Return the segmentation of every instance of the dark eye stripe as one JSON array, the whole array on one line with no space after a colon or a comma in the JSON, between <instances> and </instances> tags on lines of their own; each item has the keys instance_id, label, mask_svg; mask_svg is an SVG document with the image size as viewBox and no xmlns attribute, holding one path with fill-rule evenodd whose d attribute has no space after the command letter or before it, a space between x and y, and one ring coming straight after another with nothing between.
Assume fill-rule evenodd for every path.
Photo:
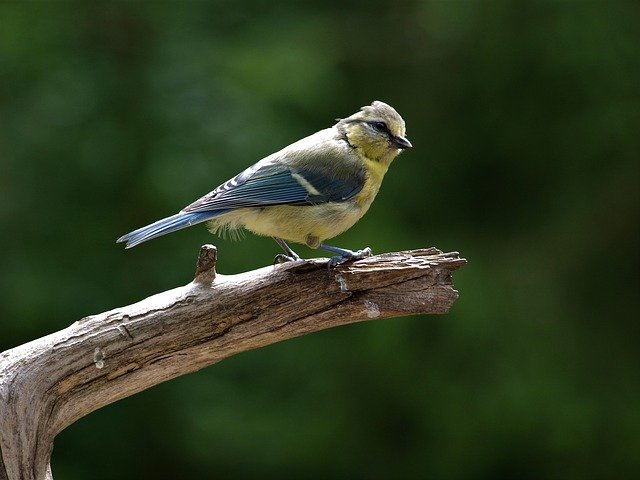
<instances>
[{"instance_id":1,"label":"dark eye stripe","mask_svg":"<svg viewBox=\"0 0 640 480\"><path fill-rule=\"evenodd\" d=\"M390 132L386 124L387 123L377 121L375 122L370 122L370 125L376 130L382 133L386 134L390 134Z\"/></svg>"}]
</instances>

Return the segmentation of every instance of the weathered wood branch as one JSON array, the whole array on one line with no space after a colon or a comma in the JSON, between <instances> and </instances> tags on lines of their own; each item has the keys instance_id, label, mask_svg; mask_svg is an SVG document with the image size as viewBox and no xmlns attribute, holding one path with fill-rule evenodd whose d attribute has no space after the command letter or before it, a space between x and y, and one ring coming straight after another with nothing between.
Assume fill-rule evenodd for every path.
<instances>
[{"instance_id":1,"label":"weathered wood branch","mask_svg":"<svg viewBox=\"0 0 640 480\"><path fill-rule=\"evenodd\" d=\"M458 296L453 287L451 273L466 262L456 253L443 253L434 248L380 255L341 265L329 271L322 259L276 265L237 275L224 276L215 273L216 251L212 245L201 248L194 280L187 285L152 296L138 303L81 319L65 329L0 354L0 480L52 479L49 462L55 436L78 419L103 406L175 377L201 369L234 354L330 327L366 320L425 313L436 314L446 313Z\"/></svg>"}]
</instances>

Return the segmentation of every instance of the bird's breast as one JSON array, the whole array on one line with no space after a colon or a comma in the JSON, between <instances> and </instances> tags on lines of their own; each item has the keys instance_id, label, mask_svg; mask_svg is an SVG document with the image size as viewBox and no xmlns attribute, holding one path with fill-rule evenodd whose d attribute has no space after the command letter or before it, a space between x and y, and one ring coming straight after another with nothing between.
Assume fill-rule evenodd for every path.
<instances>
[{"instance_id":1,"label":"bird's breast","mask_svg":"<svg viewBox=\"0 0 640 480\"><path fill-rule=\"evenodd\" d=\"M354 198L359 207L364 210L363 214L366 212L375 198L381 186L381 184L388 167L378 162L366 159L365 160L367 173L365 182L361 190Z\"/></svg>"}]
</instances>

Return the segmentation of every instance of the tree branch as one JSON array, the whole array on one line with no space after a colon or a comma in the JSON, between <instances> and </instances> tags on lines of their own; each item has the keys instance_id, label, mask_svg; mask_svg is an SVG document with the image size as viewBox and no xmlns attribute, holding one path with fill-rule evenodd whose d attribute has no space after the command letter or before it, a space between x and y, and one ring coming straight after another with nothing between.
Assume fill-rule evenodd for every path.
<instances>
[{"instance_id":1,"label":"tree branch","mask_svg":"<svg viewBox=\"0 0 640 480\"><path fill-rule=\"evenodd\" d=\"M330 327L361 321L422 313L438 314L447 312L458 296L453 287L451 273L467 262L456 253L443 253L435 248L385 254L342 265L328 271L322 259L288 263L230 276L215 274L216 248L205 244L200 252L194 281L185 286L154 295L138 303L81 319L67 328L0 354L0 480L52 478L49 463L55 436L78 419L103 406L175 377L201 369L234 354Z\"/></svg>"}]
</instances>

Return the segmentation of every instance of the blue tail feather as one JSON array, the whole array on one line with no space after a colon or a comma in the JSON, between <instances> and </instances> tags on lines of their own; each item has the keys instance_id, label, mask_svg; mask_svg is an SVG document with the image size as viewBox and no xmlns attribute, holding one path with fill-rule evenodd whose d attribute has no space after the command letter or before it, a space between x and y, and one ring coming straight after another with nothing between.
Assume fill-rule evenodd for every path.
<instances>
[{"instance_id":1,"label":"blue tail feather","mask_svg":"<svg viewBox=\"0 0 640 480\"><path fill-rule=\"evenodd\" d=\"M133 231L119 238L116 243L126 242L126 248L130 248L143 242L208 220L225 212L223 211L209 211L207 212L197 212L189 213L181 212L172 216L159 220L151 224Z\"/></svg>"}]
</instances>

